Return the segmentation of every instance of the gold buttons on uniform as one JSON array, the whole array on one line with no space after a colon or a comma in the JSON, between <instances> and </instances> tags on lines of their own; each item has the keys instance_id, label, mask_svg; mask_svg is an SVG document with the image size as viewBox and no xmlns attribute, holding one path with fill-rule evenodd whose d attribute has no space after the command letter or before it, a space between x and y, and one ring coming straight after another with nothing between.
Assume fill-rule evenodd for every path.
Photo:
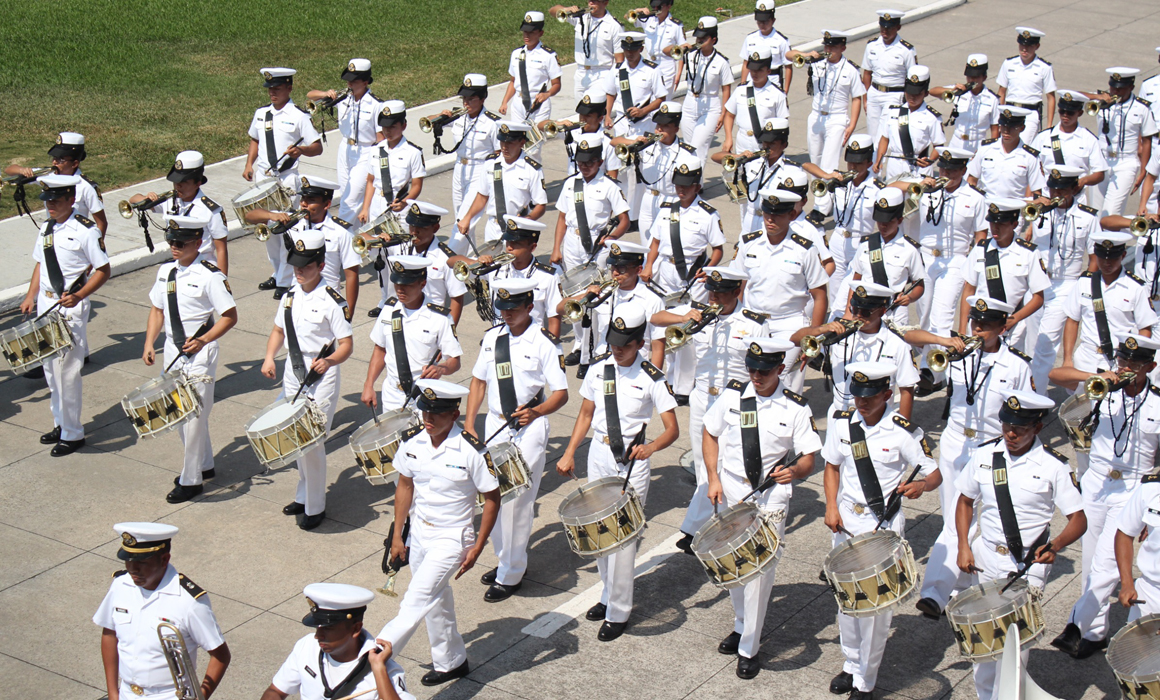
<instances>
[{"instance_id":1,"label":"gold buttons on uniform","mask_svg":"<svg viewBox=\"0 0 1160 700\"><path fill-rule=\"evenodd\" d=\"M1001 555L1005 555L1009 554L1008 548L1004 545L1001 544L996 546L995 551Z\"/></svg>"},{"instance_id":2,"label":"gold buttons on uniform","mask_svg":"<svg viewBox=\"0 0 1160 700\"><path fill-rule=\"evenodd\" d=\"M142 687L135 684L130 684L130 689L135 695L142 696L145 694Z\"/></svg>"},{"instance_id":3,"label":"gold buttons on uniform","mask_svg":"<svg viewBox=\"0 0 1160 700\"><path fill-rule=\"evenodd\" d=\"M866 511L865 506L859 503L855 503L853 506L853 509L856 514L861 515Z\"/></svg>"},{"instance_id":4,"label":"gold buttons on uniform","mask_svg":"<svg viewBox=\"0 0 1160 700\"><path fill-rule=\"evenodd\" d=\"M966 437L972 439L977 436L977 430L969 428L963 428L963 432Z\"/></svg>"},{"instance_id":5,"label":"gold buttons on uniform","mask_svg":"<svg viewBox=\"0 0 1160 700\"><path fill-rule=\"evenodd\" d=\"M1111 470L1108 475L1110 479L1118 480L1122 478L1122 472L1119 470Z\"/></svg>"}]
</instances>

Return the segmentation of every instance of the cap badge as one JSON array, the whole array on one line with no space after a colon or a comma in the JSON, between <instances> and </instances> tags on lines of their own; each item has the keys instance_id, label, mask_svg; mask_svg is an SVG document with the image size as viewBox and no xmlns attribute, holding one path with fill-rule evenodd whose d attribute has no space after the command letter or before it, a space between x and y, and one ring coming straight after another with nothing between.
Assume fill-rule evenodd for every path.
<instances>
[{"instance_id":1,"label":"cap badge","mask_svg":"<svg viewBox=\"0 0 1160 700\"><path fill-rule=\"evenodd\" d=\"M307 177L303 176L301 179L301 187L306 188L310 186L310 185L309 181Z\"/></svg>"},{"instance_id":2,"label":"cap badge","mask_svg":"<svg viewBox=\"0 0 1160 700\"><path fill-rule=\"evenodd\" d=\"M861 383L866 383L870 380L865 374L859 371L854 373L853 377L856 382Z\"/></svg>"},{"instance_id":3,"label":"cap badge","mask_svg":"<svg viewBox=\"0 0 1160 700\"><path fill-rule=\"evenodd\" d=\"M888 21L892 21L893 17L891 13L885 13L882 15L882 19Z\"/></svg>"},{"instance_id":4,"label":"cap badge","mask_svg":"<svg viewBox=\"0 0 1160 700\"><path fill-rule=\"evenodd\" d=\"M404 272L404 267L401 262L395 261L392 264L392 269L396 272L400 273Z\"/></svg>"},{"instance_id":5,"label":"cap badge","mask_svg":"<svg viewBox=\"0 0 1160 700\"><path fill-rule=\"evenodd\" d=\"M433 401L437 399L437 395L432 389L428 387L423 390L423 394L426 399Z\"/></svg>"},{"instance_id":6,"label":"cap badge","mask_svg":"<svg viewBox=\"0 0 1160 700\"><path fill-rule=\"evenodd\" d=\"M877 201L877 206L881 208L886 208L890 206L888 201L884 196Z\"/></svg>"},{"instance_id":7,"label":"cap badge","mask_svg":"<svg viewBox=\"0 0 1160 700\"><path fill-rule=\"evenodd\" d=\"M1013 115L1010 109L1004 109L1001 115L1004 118L1008 119L1012 118Z\"/></svg>"},{"instance_id":8,"label":"cap badge","mask_svg":"<svg viewBox=\"0 0 1160 700\"><path fill-rule=\"evenodd\" d=\"M533 19L530 13L525 15L524 20L524 21L529 23L533 22Z\"/></svg>"},{"instance_id":9,"label":"cap badge","mask_svg":"<svg viewBox=\"0 0 1160 700\"><path fill-rule=\"evenodd\" d=\"M138 543L136 539L131 533L126 532L122 534L122 542L123 546L134 546Z\"/></svg>"},{"instance_id":10,"label":"cap badge","mask_svg":"<svg viewBox=\"0 0 1160 700\"><path fill-rule=\"evenodd\" d=\"M1060 171L1057 170L1059 169L1052 169L1050 173L1050 177L1053 179L1060 179L1061 177Z\"/></svg>"},{"instance_id":11,"label":"cap badge","mask_svg":"<svg viewBox=\"0 0 1160 700\"><path fill-rule=\"evenodd\" d=\"M508 125L504 124L500 126L500 131L503 133L509 133L509 129Z\"/></svg>"},{"instance_id":12,"label":"cap badge","mask_svg":"<svg viewBox=\"0 0 1160 700\"><path fill-rule=\"evenodd\" d=\"M786 188L791 188L796 187L792 177L787 177L783 180L782 185Z\"/></svg>"},{"instance_id":13,"label":"cap badge","mask_svg":"<svg viewBox=\"0 0 1160 700\"><path fill-rule=\"evenodd\" d=\"M1099 245L1105 249L1109 249L1113 248L1117 244L1111 240L1104 240L1100 241Z\"/></svg>"},{"instance_id":14,"label":"cap badge","mask_svg":"<svg viewBox=\"0 0 1160 700\"><path fill-rule=\"evenodd\" d=\"M1113 73L1111 77L1112 77L1112 79L1117 81L1121 80L1121 74L1117 73Z\"/></svg>"},{"instance_id":15,"label":"cap badge","mask_svg":"<svg viewBox=\"0 0 1160 700\"><path fill-rule=\"evenodd\" d=\"M919 81L917 74L910 74L912 75L908 75L908 81L914 83L918 83Z\"/></svg>"},{"instance_id":16,"label":"cap badge","mask_svg":"<svg viewBox=\"0 0 1160 700\"><path fill-rule=\"evenodd\" d=\"M1130 350L1134 350L1138 349L1138 343L1135 338L1130 336L1124 342L1125 347Z\"/></svg>"},{"instance_id":17,"label":"cap badge","mask_svg":"<svg viewBox=\"0 0 1160 700\"><path fill-rule=\"evenodd\" d=\"M824 39L828 39L832 38L831 35L831 33L829 31L825 31L823 37L824 35Z\"/></svg>"},{"instance_id":18,"label":"cap badge","mask_svg":"<svg viewBox=\"0 0 1160 700\"><path fill-rule=\"evenodd\" d=\"M501 299L508 299L510 296L510 292L506 289L500 288L497 292L497 296Z\"/></svg>"},{"instance_id":19,"label":"cap badge","mask_svg":"<svg viewBox=\"0 0 1160 700\"><path fill-rule=\"evenodd\" d=\"M978 63L977 59L971 58L968 63L968 66L973 67L977 67Z\"/></svg>"},{"instance_id":20,"label":"cap badge","mask_svg":"<svg viewBox=\"0 0 1160 700\"><path fill-rule=\"evenodd\" d=\"M299 252L305 252L305 247L304 242L300 239L295 242L295 249Z\"/></svg>"},{"instance_id":21,"label":"cap badge","mask_svg":"<svg viewBox=\"0 0 1160 700\"><path fill-rule=\"evenodd\" d=\"M465 77L463 83L464 86L468 87L472 87L472 83L470 77Z\"/></svg>"},{"instance_id":22,"label":"cap badge","mask_svg":"<svg viewBox=\"0 0 1160 700\"><path fill-rule=\"evenodd\" d=\"M579 147L583 150L588 150L589 148L589 144L587 140L583 140L585 141L580 142Z\"/></svg>"},{"instance_id":23,"label":"cap badge","mask_svg":"<svg viewBox=\"0 0 1160 700\"><path fill-rule=\"evenodd\" d=\"M766 202L772 205L776 205L780 204L780 199L774 195L770 195L766 197Z\"/></svg>"},{"instance_id":24,"label":"cap badge","mask_svg":"<svg viewBox=\"0 0 1160 700\"><path fill-rule=\"evenodd\" d=\"M613 321L613 326L618 330L625 330L625 323L623 318L618 317Z\"/></svg>"},{"instance_id":25,"label":"cap badge","mask_svg":"<svg viewBox=\"0 0 1160 700\"><path fill-rule=\"evenodd\" d=\"M315 613L318 609L318 605L310 598L306 598L311 613Z\"/></svg>"},{"instance_id":26,"label":"cap badge","mask_svg":"<svg viewBox=\"0 0 1160 700\"><path fill-rule=\"evenodd\" d=\"M410 207L410 212L417 215L421 214L421 210L418 204L412 204L411 209Z\"/></svg>"},{"instance_id":27,"label":"cap badge","mask_svg":"<svg viewBox=\"0 0 1160 700\"><path fill-rule=\"evenodd\" d=\"M993 214L997 214L1000 210L998 205L993 203L988 208L989 213Z\"/></svg>"},{"instance_id":28,"label":"cap badge","mask_svg":"<svg viewBox=\"0 0 1160 700\"><path fill-rule=\"evenodd\" d=\"M382 115L387 116L391 115L391 110L390 106L386 105L385 104L382 110Z\"/></svg>"},{"instance_id":29,"label":"cap badge","mask_svg":"<svg viewBox=\"0 0 1160 700\"><path fill-rule=\"evenodd\" d=\"M590 104L591 102L591 97L588 95L584 95L581 101L582 104Z\"/></svg>"},{"instance_id":30,"label":"cap badge","mask_svg":"<svg viewBox=\"0 0 1160 700\"><path fill-rule=\"evenodd\" d=\"M610 250L611 255L615 256L619 256L621 253L621 249L619 245L614 243L611 247Z\"/></svg>"},{"instance_id":31,"label":"cap badge","mask_svg":"<svg viewBox=\"0 0 1160 700\"><path fill-rule=\"evenodd\" d=\"M704 27L704 22L702 21L700 22L698 22L697 28L699 29L703 29Z\"/></svg>"},{"instance_id":32,"label":"cap badge","mask_svg":"<svg viewBox=\"0 0 1160 700\"><path fill-rule=\"evenodd\" d=\"M764 3L759 3L757 6L757 10L762 11L768 11L769 9L766 3L762 2Z\"/></svg>"},{"instance_id":33,"label":"cap badge","mask_svg":"<svg viewBox=\"0 0 1160 700\"><path fill-rule=\"evenodd\" d=\"M1017 397L1011 396L1013 397L1009 397L1006 403L1007 407L1013 410L1017 411L1021 409L1021 405Z\"/></svg>"},{"instance_id":34,"label":"cap badge","mask_svg":"<svg viewBox=\"0 0 1160 700\"><path fill-rule=\"evenodd\" d=\"M750 60L755 61L760 61L761 59L759 53L755 51L751 54L750 59Z\"/></svg>"},{"instance_id":35,"label":"cap badge","mask_svg":"<svg viewBox=\"0 0 1160 700\"><path fill-rule=\"evenodd\" d=\"M168 228L172 230L177 230L180 228L177 222L173 220L170 220L169 223Z\"/></svg>"},{"instance_id":36,"label":"cap badge","mask_svg":"<svg viewBox=\"0 0 1160 700\"><path fill-rule=\"evenodd\" d=\"M509 218L507 222L507 226L509 230L517 230L518 226L517 222Z\"/></svg>"},{"instance_id":37,"label":"cap badge","mask_svg":"<svg viewBox=\"0 0 1160 700\"><path fill-rule=\"evenodd\" d=\"M1031 32L1027 30L1025 30L1019 35L1023 38L1031 38Z\"/></svg>"},{"instance_id":38,"label":"cap badge","mask_svg":"<svg viewBox=\"0 0 1160 700\"><path fill-rule=\"evenodd\" d=\"M856 150L862 148L857 140L851 142L849 146L850 149L854 149Z\"/></svg>"},{"instance_id":39,"label":"cap badge","mask_svg":"<svg viewBox=\"0 0 1160 700\"><path fill-rule=\"evenodd\" d=\"M348 65L348 70L353 72L356 71L356 66L355 64L352 60Z\"/></svg>"},{"instance_id":40,"label":"cap badge","mask_svg":"<svg viewBox=\"0 0 1160 700\"><path fill-rule=\"evenodd\" d=\"M663 102L659 110L663 113L668 113L669 109L668 105L664 103Z\"/></svg>"},{"instance_id":41,"label":"cap badge","mask_svg":"<svg viewBox=\"0 0 1160 700\"><path fill-rule=\"evenodd\" d=\"M720 272L716 270L711 273L710 279L715 282L719 282L723 280L722 276Z\"/></svg>"},{"instance_id":42,"label":"cap badge","mask_svg":"<svg viewBox=\"0 0 1160 700\"><path fill-rule=\"evenodd\" d=\"M678 169L680 173L685 174L689 173L689 169L687 164L681 164Z\"/></svg>"},{"instance_id":43,"label":"cap badge","mask_svg":"<svg viewBox=\"0 0 1160 700\"><path fill-rule=\"evenodd\" d=\"M265 80L271 80L273 77L272 73L268 71L264 71L262 74Z\"/></svg>"},{"instance_id":44,"label":"cap badge","mask_svg":"<svg viewBox=\"0 0 1160 700\"><path fill-rule=\"evenodd\" d=\"M174 168L179 171L184 169L183 164L181 160L177 160L176 159Z\"/></svg>"},{"instance_id":45,"label":"cap badge","mask_svg":"<svg viewBox=\"0 0 1160 700\"><path fill-rule=\"evenodd\" d=\"M983 298L976 301L975 306L976 309L981 312L985 312L988 310L988 306Z\"/></svg>"},{"instance_id":46,"label":"cap badge","mask_svg":"<svg viewBox=\"0 0 1160 700\"><path fill-rule=\"evenodd\" d=\"M63 139L61 135L58 134L56 141L57 144L61 144L63 143Z\"/></svg>"},{"instance_id":47,"label":"cap badge","mask_svg":"<svg viewBox=\"0 0 1160 700\"><path fill-rule=\"evenodd\" d=\"M867 296L867 291L864 286L859 285L855 290L856 296L863 298Z\"/></svg>"}]
</instances>

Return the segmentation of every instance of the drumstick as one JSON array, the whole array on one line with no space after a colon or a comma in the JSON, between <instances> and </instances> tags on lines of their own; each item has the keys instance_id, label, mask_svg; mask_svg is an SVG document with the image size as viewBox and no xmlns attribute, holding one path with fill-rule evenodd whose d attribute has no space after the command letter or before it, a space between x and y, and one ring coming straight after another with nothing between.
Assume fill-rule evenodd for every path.
<instances>
[{"instance_id":1,"label":"drumstick","mask_svg":"<svg viewBox=\"0 0 1160 700\"><path fill-rule=\"evenodd\" d=\"M887 520L893 517L892 511L900 502L902 496L900 492L896 489L890 498L884 510L883 515L879 520L873 531L878 531ZM916 465L906 482L901 485L905 486L908 485L916 479L921 469L921 465Z\"/></svg>"},{"instance_id":2,"label":"drumstick","mask_svg":"<svg viewBox=\"0 0 1160 700\"><path fill-rule=\"evenodd\" d=\"M1146 604L1146 601L1137 598L1133 598L1128 601L1129 605L1137 605ZM1118 603L1119 601L1118 596L1113 595L1108 598L1108 603Z\"/></svg>"},{"instance_id":3,"label":"drumstick","mask_svg":"<svg viewBox=\"0 0 1160 700\"><path fill-rule=\"evenodd\" d=\"M515 428L512 425L513 418L509 418L490 436L484 441L485 445L490 443L497 435L505 429L510 427ZM515 410L517 411L533 407L540 403L538 396L533 398Z\"/></svg>"},{"instance_id":4,"label":"drumstick","mask_svg":"<svg viewBox=\"0 0 1160 700\"><path fill-rule=\"evenodd\" d=\"M266 174L272 177L275 177L282 172L282 167L283 161L289 156L284 152L278 159L276 163L271 166L271 168L266 171ZM293 146L298 146L304 139L300 138L291 145Z\"/></svg>"},{"instance_id":5,"label":"drumstick","mask_svg":"<svg viewBox=\"0 0 1160 700\"><path fill-rule=\"evenodd\" d=\"M92 268L89 265L74 281L66 291L67 294L76 294L83 286L87 275ZM62 301L59 300L47 310L36 317L33 322L38 321L62 305Z\"/></svg>"},{"instance_id":6,"label":"drumstick","mask_svg":"<svg viewBox=\"0 0 1160 700\"><path fill-rule=\"evenodd\" d=\"M738 502L744 502L760 491L768 487L768 482L774 479L774 474L784 468L800 459L801 455L797 453L788 454L780 460L762 482Z\"/></svg>"},{"instance_id":7,"label":"drumstick","mask_svg":"<svg viewBox=\"0 0 1160 700\"><path fill-rule=\"evenodd\" d=\"M373 406L367 406L372 412L372 416L375 424L377 427L380 423L380 421L377 409Z\"/></svg>"},{"instance_id":8,"label":"drumstick","mask_svg":"<svg viewBox=\"0 0 1160 700\"><path fill-rule=\"evenodd\" d=\"M416 398L418 394L417 387L417 382L413 382L411 391L406 398L402 408L406 408L414 398ZM429 362L424 367L424 369L438 362L441 356L441 350L437 349Z\"/></svg>"},{"instance_id":9,"label":"drumstick","mask_svg":"<svg viewBox=\"0 0 1160 700\"><path fill-rule=\"evenodd\" d=\"M631 459L630 455L634 447L643 443L647 425L644 425L633 440L625 450L624 458L628 461L628 466L622 488L622 495L626 492L629 485L629 480L631 476L636 459Z\"/></svg>"},{"instance_id":10,"label":"drumstick","mask_svg":"<svg viewBox=\"0 0 1160 700\"><path fill-rule=\"evenodd\" d=\"M336 700L353 700L353 699L367 694L374 691L377 691L377 687L373 687L366 690L356 693L348 695Z\"/></svg>"},{"instance_id":11,"label":"drumstick","mask_svg":"<svg viewBox=\"0 0 1160 700\"><path fill-rule=\"evenodd\" d=\"M305 379L301 384L294 397L290 403L293 404L297 400L304 389L310 386L318 380L322 375L311 369L308 373ZM316 359L326 358L333 353L336 340L331 340L319 352Z\"/></svg>"},{"instance_id":12,"label":"drumstick","mask_svg":"<svg viewBox=\"0 0 1160 700\"><path fill-rule=\"evenodd\" d=\"M194 338L199 338L205 334L214 325L211 320L207 320L195 333ZM195 353L187 355L184 351L181 351L165 369L165 373L169 372L179 359L183 357L188 357L192 358Z\"/></svg>"}]
</instances>

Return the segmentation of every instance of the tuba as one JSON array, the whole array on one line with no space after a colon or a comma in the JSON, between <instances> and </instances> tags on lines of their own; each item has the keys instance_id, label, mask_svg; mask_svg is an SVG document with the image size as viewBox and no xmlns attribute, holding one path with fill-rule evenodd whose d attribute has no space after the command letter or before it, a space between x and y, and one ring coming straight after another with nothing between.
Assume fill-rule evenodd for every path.
<instances>
[{"instance_id":1,"label":"tuba","mask_svg":"<svg viewBox=\"0 0 1160 700\"><path fill-rule=\"evenodd\" d=\"M695 334L706 327L716 319L722 310L721 306L714 304L702 310L702 316L699 321L690 320L678 326L671 326L665 329L665 351L671 352L679 349L689 342Z\"/></svg>"},{"instance_id":2,"label":"tuba","mask_svg":"<svg viewBox=\"0 0 1160 700\"><path fill-rule=\"evenodd\" d=\"M1109 393L1116 391L1121 390L1135 378L1135 373L1131 371L1123 371L1117 373L1118 377L1116 381L1110 382L1103 377L1097 375L1091 377L1086 380L1084 385L1087 396L1090 400L1100 401L1106 398Z\"/></svg>"},{"instance_id":3,"label":"tuba","mask_svg":"<svg viewBox=\"0 0 1160 700\"><path fill-rule=\"evenodd\" d=\"M969 336L962 339L966 347L962 352L951 352L944 348L935 348L927 352L926 358L928 365L932 372L944 372L949 367L950 363L964 359L983 346L982 338L978 336Z\"/></svg>"},{"instance_id":4,"label":"tuba","mask_svg":"<svg viewBox=\"0 0 1160 700\"><path fill-rule=\"evenodd\" d=\"M814 358L821 354L825 348L841 341L861 328L865 321L860 319L859 320L837 319L847 329L840 333L827 332L814 336L806 336L799 342L803 355L808 358Z\"/></svg>"},{"instance_id":5,"label":"tuba","mask_svg":"<svg viewBox=\"0 0 1160 700\"><path fill-rule=\"evenodd\" d=\"M135 214L152 208L174 195L174 191L171 190L159 195L154 199L146 198L136 203L132 203L127 200L122 200L118 203L117 208L120 215L126 219L131 219Z\"/></svg>"},{"instance_id":6,"label":"tuba","mask_svg":"<svg viewBox=\"0 0 1160 700\"><path fill-rule=\"evenodd\" d=\"M450 117L441 113L419 118L419 129L425 133L430 133L438 128L440 129L467 113L465 107L457 107L451 111Z\"/></svg>"},{"instance_id":7,"label":"tuba","mask_svg":"<svg viewBox=\"0 0 1160 700\"><path fill-rule=\"evenodd\" d=\"M305 220L308 216L308 212L301 210L290 214L291 220L284 223L276 223L272 226L265 224L259 224L255 226L255 237L258 241L263 242L267 241L272 235L281 235L287 231L300 221Z\"/></svg>"},{"instance_id":8,"label":"tuba","mask_svg":"<svg viewBox=\"0 0 1160 700\"><path fill-rule=\"evenodd\" d=\"M181 631L174 625L168 622L161 622L156 629L164 655L168 663L169 669L175 685L175 695L178 700L205 700L201 690L200 684L197 680L197 670L190 657Z\"/></svg>"},{"instance_id":9,"label":"tuba","mask_svg":"<svg viewBox=\"0 0 1160 700\"><path fill-rule=\"evenodd\" d=\"M330 109L350 95L351 92L349 88L344 88L336 93L336 98L323 97L318 100L309 100L306 105L306 110L312 117L320 110Z\"/></svg>"}]
</instances>

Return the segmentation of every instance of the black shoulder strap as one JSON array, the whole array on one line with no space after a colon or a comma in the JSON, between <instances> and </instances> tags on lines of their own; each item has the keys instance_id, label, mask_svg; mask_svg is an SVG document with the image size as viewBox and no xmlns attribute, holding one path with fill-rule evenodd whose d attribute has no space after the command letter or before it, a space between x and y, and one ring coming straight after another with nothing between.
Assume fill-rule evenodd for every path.
<instances>
[{"instance_id":1,"label":"black shoulder strap","mask_svg":"<svg viewBox=\"0 0 1160 700\"><path fill-rule=\"evenodd\" d=\"M1023 560L1023 546L1019 526L1010 492L1006 463L1002 450L998 450L993 453L992 466L992 481L995 492L997 505L1007 546L1012 556L1018 561Z\"/></svg>"},{"instance_id":2,"label":"black shoulder strap","mask_svg":"<svg viewBox=\"0 0 1160 700\"><path fill-rule=\"evenodd\" d=\"M742 455L746 476L752 488L756 488L762 483L762 454L756 402L756 396L744 397L740 398L740 427L742 447Z\"/></svg>"},{"instance_id":3,"label":"black shoulder strap","mask_svg":"<svg viewBox=\"0 0 1160 700\"><path fill-rule=\"evenodd\" d=\"M56 225L55 219L49 219L43 235L43 254L52 290L58 298L65 292L65 280L55 251L54 236L53 232Z\"/></svg>"},{"instance_id":4,"label":"black shoulder strap","mask_svg":"<svg viewBox=\"0 0 1160 700\"><path fill-rule=\"evenodd\" d=\"M889 280L885 265L882 244L882 238L880 233L875 232L869 237L868 244L868 251L872 277L875 284L889 287Z\"/></svg>"},{"instance_id":5,"label":"black shoulder strap","mask_svg":"<svg viewBox=\"0 0 1160 700\"><path fill-rule=\"evenodd\" d=\"M1110 363L1114 361L1114 351L1102 290L1102 275L1094 274L1090 276L1091 286L1091 301L1095 317L1099 341L1099 350Z\"/></svg>"},{"instance_id":6,"label":"black shoulder strap","mask_svg":"<svg viewBox=\"0 0 1160 700\"><path fill-rule=\"evenodd\" d=\"M294 292L289 292L285 295L284 310L284 329L286 336L292 371L300 384L304 382L307 375L307 371L304 359L296 333L293 321L292 308L294 297Z\"/></svg>"},{"instance_id":7,"label":"black shoulder strap","mask_svg":"<svg viewBox=\"0 0 1160 700\"><path fill-rule=\"evenodd\" d=\"M603 380L603 389L606 426L606 432L609 442L609 446L615 459L619 462L624 454L624 443L620 420L617 397L616 374L616 363L608 363L604 365Z\"/></svg>"},{"instance_id":8,"label":"black shoulder strap","mask_svg":"<svg viewBox=\"0 0 1160 700\"><path fill-rule=\"evenodd\" d=\"M510 341L511 337L509 333L500 333L496 339L495 348L495 370L501 402L501 411L505 419L510 419L512 415L518 408L511 358Z\"/></svg>"},{"instance_id":9,"label":"black shoulder strap","mask_svg":"<svg viewBox=\"0 0 1160 700\"><path fill-rule=\"evenodd\" d=\"M178 268L176 263L169 272L167 280L166 292L170 326L170 340L180 353L186 341L186 335L180 314L177 291L177 279Z\"/></svg>"},{"instance_id":10,"label":"black shoulder strap","mask_svg":"<svg viewBox=\"0 0 1160 700\"><path fill-rule=\"evenodd\" d=\"M414 385L406 344L402 308L397 308L392 312L391 321L391 331L396 367L400 388L406 395L410 396Z\"/></svg>"},{"instance_id":11,"label":"black shoulder strap","mask_svg":"<svg viewBox=\"0 0 1160 700\"><path fill-rule=\"evenodd\" d=\"M882 519L885 513L885 504L880 482L876 473L868 447L864 430L860 422L851 421L849 425L850 445L861 487L868 505L877 518Z\"/></svg>"},{"instance_id":12,"label":"black shoulder strap","mask_svg":"<svg viewBox=\"0 0 1160 700\"><path fill-rule=\"evenodd\" d=\"M988 290L988 294L991 298L1006 302L1007 301L1000 264L998 246L988 245L984 252L985 274Z\"/></svg>"},{"instance_id":13,"label":"black shoulder strap","mask_svg":"<svg viewBox=\"0 0 1160 700\"><path fill-rule=\"evenodd\" d=\"M669 227L670 241L674 266L676 267L679 277L683 281L687 279L688 271L683 246L681 239L681 230L680 201L674 201L670 207L670 223Z\"/></svg>"}]
</instances>

